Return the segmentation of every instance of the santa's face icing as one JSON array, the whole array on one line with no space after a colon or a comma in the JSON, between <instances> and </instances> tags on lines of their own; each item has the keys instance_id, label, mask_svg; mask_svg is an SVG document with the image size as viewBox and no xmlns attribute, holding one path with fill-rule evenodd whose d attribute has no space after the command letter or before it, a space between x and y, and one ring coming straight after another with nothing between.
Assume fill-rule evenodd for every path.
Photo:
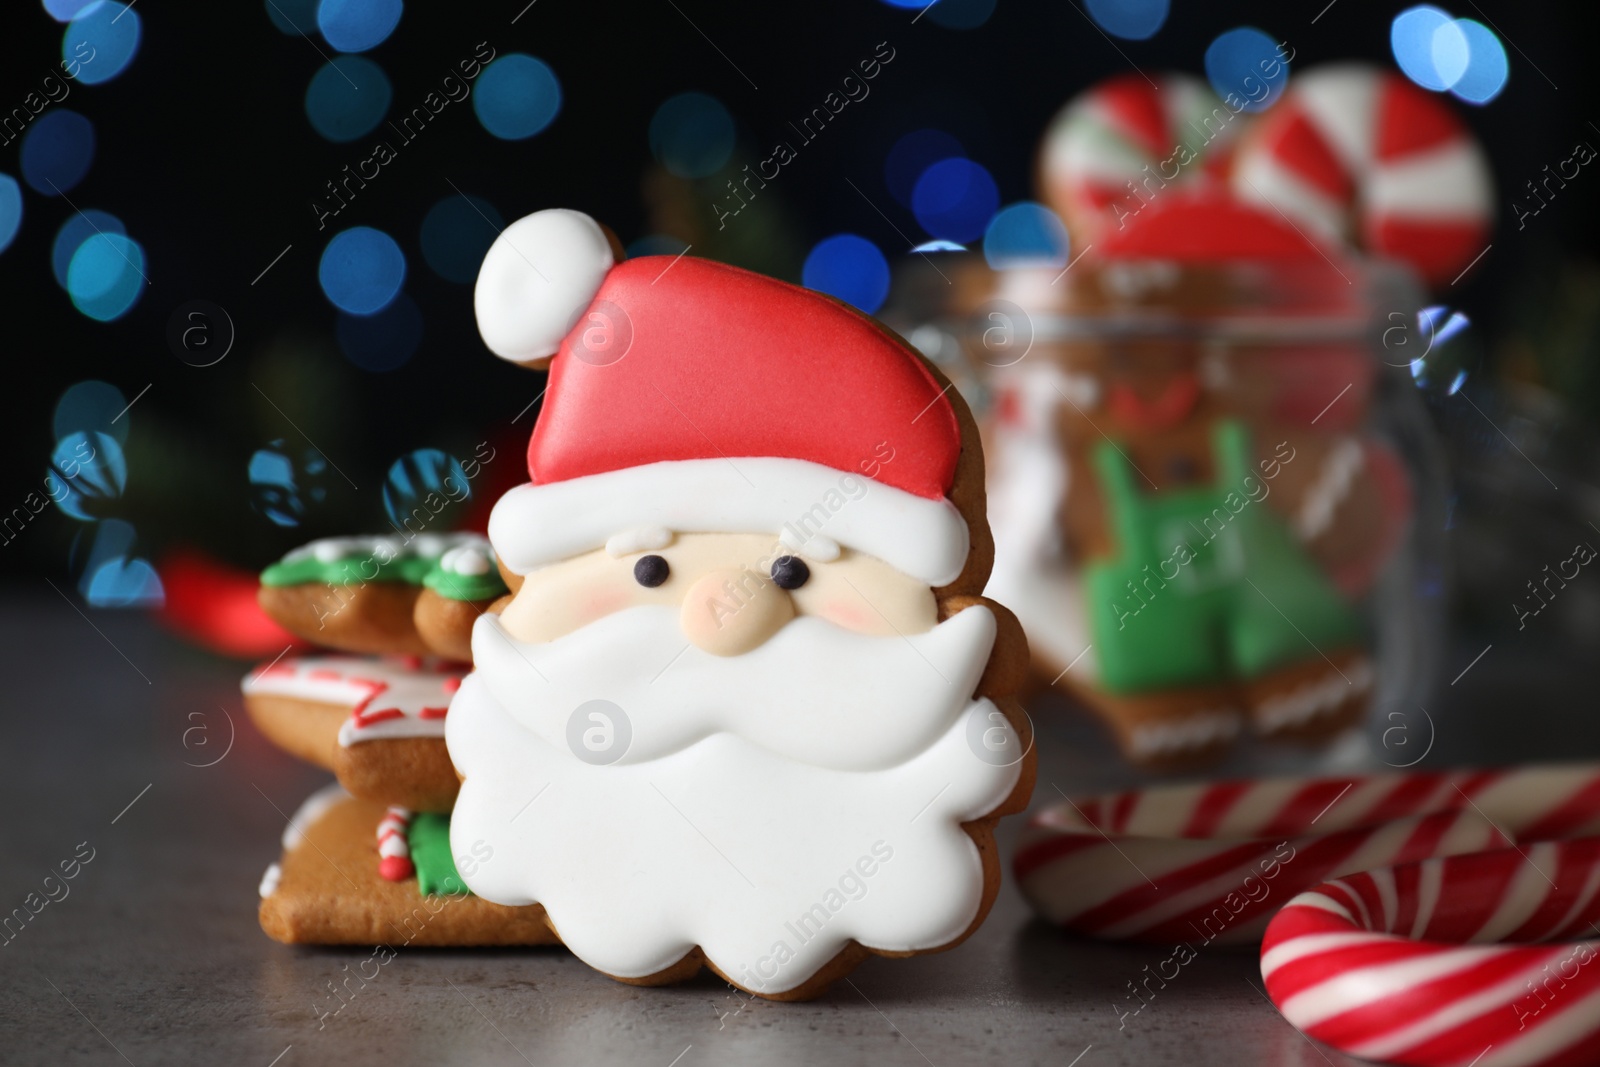
<instances>
[{"instance_id":1,"label":"santa's face icing","mask_svg":"<svg viewBox=\"0 0 1600 1067\"><path fill-rule=\"evenodd\" d=\"M971 698L995 638L995 618L979 606L936 625L932 589L876 560L845 551L833 561L805 560L806 581L792 590L756 579L755 564L783 550L751 535L681 535L638 552L589 554L531 573L503 617L482 617L473 635L476 670L454 700L446 727L451 756L466 780L451 823L454 845L487 844L494 856L466 880L473 891L501 904L542 903L567 945L590 965L623 978L664 971L698 945L717 969L746 988L774 994L804 983L850 941L894 951L940 946L960 935L976 916L983 888L982 864L960 823L993 810L1015 785L1019 767L977 753L1021 751L993 704ZM788 585L796 557L777 555L779 575ZM727 655L725 631L737 631L741 653Z\"/></svg>"}]
</instances>

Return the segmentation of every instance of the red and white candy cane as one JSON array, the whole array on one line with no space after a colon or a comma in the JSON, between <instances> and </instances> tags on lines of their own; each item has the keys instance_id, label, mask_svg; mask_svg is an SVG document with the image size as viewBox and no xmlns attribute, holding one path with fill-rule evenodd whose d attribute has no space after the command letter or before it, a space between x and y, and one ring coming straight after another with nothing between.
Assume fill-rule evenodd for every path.
<instances>
[{"instance_id":1,"label":"red and white candy cane","mask_svg":"<svg viewBox=\"0 0 1600 1067\"><path fill-rule=\"evenodd\" d=\"M1484 151L1452 110L1438 98L1392 72L1356 63L1319 67L1293 77L1283 97L1241 141L1236 151L1231 179L1235 194L1249 202L1263 202L1323 233L1352 242L1373 255L1409 262L1430 284L1450 282L1483 251L1494 215L1492 182Z\"/></svg>"},{"instance_id":2,"label":"red and white candy cane","mask_svg":"<svg viewBox=\"0 0 1600 1067\"><path fill-rule=\"evenodd\" d=\"M377 829L377 842L379 857L379 874L386 880L396 882L403 881L413 876L415 872L409 849L408 832L412 813L403 807L391 806L387 810Z\"/></svg>"},{"instance_id":3,"label":"red and white candy cane","mask_svg":"<svg viewBox=\"0 0 1600 1067\"><path fill-rule=\"evenodd\" d=\"M1226 108L1202 80L1184 74L1158 74L1154 85L1140 73L1109 78L1074 98L1054 118L1040 147L1040 181L1046 200L1063 216L1077 241L1088 245L1106 227L1117 228L1170 182L1186 183L1197 179L1219 181L1227 168L1231 147L1251 115Z\"/></svg>"},{"instance_id":4,"label":"red and white candy cane","mask_svg":"<svg viewBox=\"0 0 1600 1067\"><path fill-rule=\"evenodd\" d=\"M1600 836L1423 861L1355 874L1323 884L1294 898L1271 921L1262 944L1261 969L1267 992L1289 1022L1305 1033L1354 1056L1420 1067L1514 1067L1600 1063L1600 840ZM1538 945L1586 936L1590 940Z\"/></svg>"},{"instance_id":5,"label":"red and white candy cane","mask_svg":"<svg viewBox=\"0 0 1600 1067\"><path fill-rule=\"evenodd\" d=\"M1498 771L1424 772L1342 777L1272 779L1157 788L1067 802L1044 809L1029 820L1013 862L1021 891L1039 914L1076 932L1103 939L1168 942L1184 940L1239 944L1257 940L1273 912L1298 891L1342 874L1437 856L1474 852L1504 846L1507 836L1525 842L1600 833L1600 763Z\"/></svg>"}]
</instances>

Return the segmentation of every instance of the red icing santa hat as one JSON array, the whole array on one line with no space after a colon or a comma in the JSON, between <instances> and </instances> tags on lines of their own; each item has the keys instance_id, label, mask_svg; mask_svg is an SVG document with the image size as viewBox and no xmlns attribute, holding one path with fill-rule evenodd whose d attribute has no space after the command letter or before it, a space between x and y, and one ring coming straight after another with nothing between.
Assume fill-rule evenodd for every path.
<instances>
[{"instance_id":1,"label":"red icing santa hat","mask_svg":"<svg viewBox=\"0 0 1600 1067\"><path fill-rule=\"evenodd\" d=\"M954 581L965 565L970 543L966 520L948 499L960 449L960 427L944 386L905 345L867 317L822 294L695 257L646 257L616 264L605 233L588 215L547 209L507 227L486 255L476 287L476 312L483 339L498 356L521 363L553 356L545 402L528 449L531 483L505 494L490 517L489 534L500 560L517 574L603 546L618 555L660 545L674 531L771 534L799 554L827 561L843 546L874 556L935 587Z\"/></svg>"}]
</instances>

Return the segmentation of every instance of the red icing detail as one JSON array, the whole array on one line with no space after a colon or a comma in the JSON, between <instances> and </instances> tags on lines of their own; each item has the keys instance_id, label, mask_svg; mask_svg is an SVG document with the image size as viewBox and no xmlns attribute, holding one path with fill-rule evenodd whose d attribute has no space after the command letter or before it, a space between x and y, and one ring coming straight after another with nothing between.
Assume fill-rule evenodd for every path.
<instances>
[{"instance_id":1,"label":"red icing detail","mask_svg":"<svg viewBox=\"0 0 1600 1067\"><path fill-rule=\"evenodd\" d=\"M1275 122L1261 134L1265 148L1301 180L1339 202L1349 204L1354 200L1355 193L1353 180L1320 132L1305 114L1297 109L1287 109L1274 116Z\"/></svg>"},{"instance_id":2,"label":"red icing detail","mask_svg":"<svg viewBox=\"0 0 1600 1067\"><path fill-rule=\"evenodd\" d=\"M263 611L258 603L259 575L224 564L198 549L180 548L162 557L157 568L166 597L157 617L170 628L197 645L232 657L247 658L276 655L288 646L306 647L306 643L284 630Z\"/></svg>"},{"instance_id":3,"label":"red icing detail","mask_svg":"<svg viewBox=\"0 0 1600 1067\"><path fill-rule=\"evenodd\" d=\"M399 882L411 878L414 874L414 866L410 858L397 856L380 857L379 866L380 877L392 882Z\"/></svg>"},{"instance_id":4,"label":"red icing detail","mask_svg":"<svg viewBox=\"0 0 1600 1067\"><path fill-rule=\"evenodd\" d=\"M621 357L603 366L575 355L570 335L552 362L547 396L528 448L529 471L535 483L550 483L663 461L756 456L801 459L852 473L886 440L896 447L896 462L882 466L876 480L925 498L943 498L952 485L960 444L959 423L941 385L913 353L866 317L818 293L746 271L697 258L643 257L613 267L595 298L623 311L633 338Z\"/></svg>"},{"instance_id":5,"label":"red icing detail","mask_svg":"<svg viewBox=\"0 0 1600 1067\"><path fill-rule=\"evenodd\" d=\"M1483 218L1434 219L1413 221L1390 217L1376 217L1369 220L1365 237L1367 246L1375 252L1408 262L1429 282L1435 284L1451 282L1474 257L1485 249L1490 220Z\"/></svg>"},{"instance_id":6,"label":"red icing detail","mask_svg":"<svg viewBox=\"0 0 1600 1067\"><path fill-rule=\"evenodd\" d=\"M1415 86L1399 75L1384 76L1380 89L1377 109L1374 152L1376 160L1381 164L1438 147L1447 142L1466 138L1466 131L1458 117L1434 95Z\"/></svg>"},{"instance_id":7,"label":"red icing detail","mask_svg":"<svg viewBox=\"0 0 1600 1067\"><path fill-rule=\"evenodd\" d=\"M1200 386L1196 375L1189 373L1174 376L1166 385L1159 396L1151 401L1142 400L1126 383L1116 383L1110 386L1107 395L1108 412L1125 428L1140 430L1160 429L1174 425L1184 420L1193 409L1200 395Z\"/></svg>"},{"instance_id":8,"label":"red icing detail","mask_svg":"<svg viewBox=\"0 0 1600 1067\"><path fill-rule=\"evenodd\" d=\"M441 719L445 718L448 712L448 706L444 707L424 707L418 714L419 719Z\"/></svg>"},{"instance_id":9,"label":"red icing detail","mask_svg":"<svg viewBox=\"0 0 1600 1067\"><path fill-rule=\"evenodd\" d=\"M369 712L363 710L374 697L369 697L361 706L352 711L352 717L358 728L365 728L380 722L405 717L405 713L396 707Z\"/></svg>"},{"instance_id":10,"label":"red icing detail","mask_svg":"<svg viewBox=\"0 0 1600 1067\"><path fill-rule=\"evenodd\" d=\"M461 678L452 677L444 680L442 687L445 692L453 693L459 690L462 680Z\"/></svg>"},{"instance_id":11,"label":"red icing detail","mask_svg":"<svg viewBox=\"0 0 1600 1067\"><path fill-rule=\"evenodd\" d=\"M1158 259L1188 263L1217 263L1233 261L1290 261L1314 264L1326 256L1336 262L1342 254L1336 249L1322 248L1274 213L1235 201L1219 189L1178 190L1171 189L1145 207L1121 229L1107 232L1095 248L1106 259Z\"/></svg>"},{"instance_id":12,"label":"red icing detail","mask_svg":"<svg viewBox=\"0 0 1600 1067\"><path fill-rule=\"evenodd\" d=\"M1163 159L1172 153L1174 145L1157 89L1141 75L1129 74L1108 79L1095 91L1097 103L1107 111L1115 128L1135 141L1143 153L1153 159Z\"/></svg>"}]
</instances>

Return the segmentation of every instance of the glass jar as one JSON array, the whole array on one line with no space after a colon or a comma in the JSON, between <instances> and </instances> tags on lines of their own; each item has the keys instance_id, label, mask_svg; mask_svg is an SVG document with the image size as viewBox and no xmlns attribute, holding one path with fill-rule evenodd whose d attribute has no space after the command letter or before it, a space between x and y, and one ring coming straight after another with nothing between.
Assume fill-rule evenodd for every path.
<instances>
[{"instance_id":1,"label":"glass jar","mask_svg":"<svg viewBox=\"0 0 1600 1067\"><path fill-rule=\"evenodd\" d=\"M1401 767L1423 754L1427 731L1420 722L1444 654L1444 481L1441 456L1413 382L1413 358L1427 358L1419 289L1398 266L1314 257L1087 255L1064 269L1058 264L993 269L976 255L954 254L904 263L883 318L948 373L971 403L983 434L996 563L987 594L1016 613L1028 634L1037 690L1060 690L1103 720L1122 755L1138 766L1165 768L1224 763L1252 773L1385 763Z\"/></svg>"}]
</instances>

